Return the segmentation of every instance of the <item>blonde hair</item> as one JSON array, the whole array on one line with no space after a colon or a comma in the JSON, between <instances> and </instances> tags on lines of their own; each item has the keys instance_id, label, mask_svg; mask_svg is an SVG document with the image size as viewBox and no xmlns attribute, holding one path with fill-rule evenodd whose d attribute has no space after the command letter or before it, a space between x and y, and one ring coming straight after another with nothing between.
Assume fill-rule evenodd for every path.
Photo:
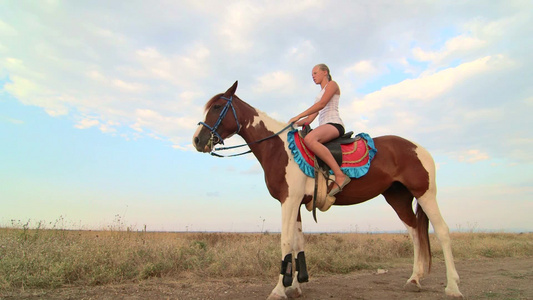
<instances>
[{"instance_id":1,"label":"blonde hair","mask_svg":"<svg viewBox=\"0 0 533 300\"><path fill-rule=\"evenodd\" d=\"M330 73L330 71L327 65L325 64L318 64L314 67L318 67L321 71L326 71L328 76L328 80L331 81L332 81L332 77Z\"/></svg>"}]
</instances>

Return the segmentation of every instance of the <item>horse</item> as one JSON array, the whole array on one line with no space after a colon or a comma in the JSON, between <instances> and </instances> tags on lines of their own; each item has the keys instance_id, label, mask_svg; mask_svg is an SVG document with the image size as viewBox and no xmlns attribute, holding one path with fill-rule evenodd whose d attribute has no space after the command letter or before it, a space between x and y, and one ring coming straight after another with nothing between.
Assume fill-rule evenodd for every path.
<instances>
[{"instance_id":1,"label":"horse","mask_svg":"<svg viewBox=\"0 0 533 300\"><path fill-rule=\"evenodd\" d=\"M236 134L241 136L262 167L267 188L272 197L280 201L282 226L281 235L281 271L276 285L267 299L284 299L302 296L301 283L307 282L309 277L305 260L304 247L300 208L312 200L314 188L314 178L309 177L300 170L288 147L287 135L283 132L292 126L277 121L251 106L235 95L238 84L237 80L226 92L215 95L205 105L205 120L198 123L198 128L193 136L193 145L198 152L213 153L217 144L223 144L224 140ZM463 298L458 286L459 276L455 267L448 227L440 213L436 198L435 164L429 152L417 144L401 137L389 135L373 138L377 152L366 175L353 180L336 195L335 205L351 205L364 202L381 194L396 213L407 229L413 243L414 253L413 273L407 281L406 287L420 291L420 279L431 270L431 253L429 239L429 221L433 225L434 231L442 247L445 260L447 280L445 291L446 296ZM417 201L416 214L413 210L414 197Z\"/></svg>"}]
</instances>

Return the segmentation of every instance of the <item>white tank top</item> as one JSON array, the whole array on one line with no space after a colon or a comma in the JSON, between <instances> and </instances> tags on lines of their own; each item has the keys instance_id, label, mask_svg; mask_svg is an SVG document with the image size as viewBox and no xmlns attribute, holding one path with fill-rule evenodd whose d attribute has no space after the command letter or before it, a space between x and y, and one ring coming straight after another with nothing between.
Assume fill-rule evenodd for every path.
<instances>
[{"instance_id":1,"label":"white tank top","mask_svg":"<svg viewBox=\"0 0 533 300\"><path fill-rule=\"evenodd\" d=\"M339 109L338 110L339 105L340 95L335 93L327 104L323 109L319 111L319 125L330 123L335 123L344 126L342 119L340 118ZM320 101L325 91L327 84L320 92L315 99L315 103Z\"/></svg>"}]
</instances>

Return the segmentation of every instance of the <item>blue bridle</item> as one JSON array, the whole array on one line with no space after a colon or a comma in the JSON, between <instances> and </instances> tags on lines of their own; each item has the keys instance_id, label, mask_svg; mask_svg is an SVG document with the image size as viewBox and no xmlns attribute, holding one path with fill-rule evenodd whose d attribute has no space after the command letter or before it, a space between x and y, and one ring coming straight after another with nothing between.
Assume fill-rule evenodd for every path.
<instances>
[{"instance_id":1,"label":"blue bridle","mask_svg":"<svg viewBox=\"0 0 533 300\"><path fill-rule=\"evenodd\" d=\"M278 132L267 137L252 142L234 146L228 147L214 148L215 145L219 143L224 144L223 139L217 131L218 127L222 121L225 117L230 107L231 107L234 116L237 124L237 131L233 134L239 134L241 127L235 109L233 105L233 95L229 98L223 96L219 98L227 101L227 102L220 114L218 119L212 127L204 122L199 122L198 125L203 125L209 129L211 133L211 137L208 144L212 147L211 155L219 157L231 157L243 155L252 152L251 150L241 153L226 156L220 155L215 153L215 151L224 150L228 150L252 145L253 144L260 143L271 138L275 137L279 135L286 130L290 128L294 129L294 122L289 124ZM215 136L217 140L215 142Z\"/></svg>"},{"instance_id":2,"label":"blue bridle","mask_svg":"<svg viewBox=\"0 0 533 300\"><path fill-rule=\"evenodd\" d=\"M237 116L235 109L232 102L233 100L233 95L229 98L223 96L219 98L225 100L227 100L226 104L222 110L217 121L216 122L213 126L213 127L210 126L204 122L199 122L198 125L202 125L206 127L210 130L211 134L211 142L214 146L215 145L219 143L224 144L224 142L222 138L218 132L216 131L218 127L222 121L225 117L230 107L232 109L233 113L234 116L238 127L236 132L234 133L239 133L241 127L239 122ZM215 135L217 139L215 142L214 139Z\"/></svg>"}]
</instances>

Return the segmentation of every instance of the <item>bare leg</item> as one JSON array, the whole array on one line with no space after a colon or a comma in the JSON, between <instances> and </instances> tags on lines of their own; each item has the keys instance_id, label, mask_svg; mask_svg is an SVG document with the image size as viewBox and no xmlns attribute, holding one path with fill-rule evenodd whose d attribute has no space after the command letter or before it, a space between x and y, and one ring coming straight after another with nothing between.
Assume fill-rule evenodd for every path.
<instances>
[{"instance_id":1,"label":"bare leg","mask_svg":"<svg viewBox=\"0 0 533 300\"><path fill-rule=\"evenodd\" d=\"M340 136L337 129L333 125L327 124L323 125L319 126L309 133L305 138L305 142L309 149L312 151L330 167L333 172L335 176L335 182L340 186L345 180L346 176L341 170L339 166L329 150L323 145L326 143Z\"/></svg>"}]
</instances>

